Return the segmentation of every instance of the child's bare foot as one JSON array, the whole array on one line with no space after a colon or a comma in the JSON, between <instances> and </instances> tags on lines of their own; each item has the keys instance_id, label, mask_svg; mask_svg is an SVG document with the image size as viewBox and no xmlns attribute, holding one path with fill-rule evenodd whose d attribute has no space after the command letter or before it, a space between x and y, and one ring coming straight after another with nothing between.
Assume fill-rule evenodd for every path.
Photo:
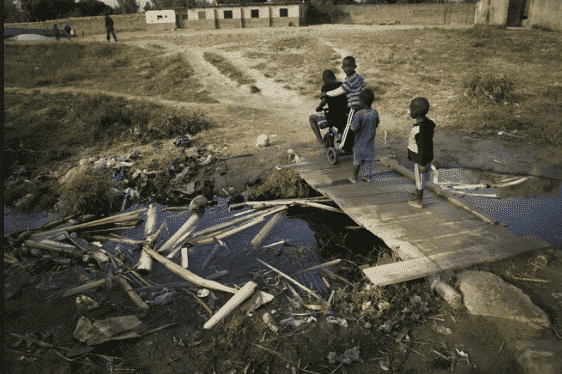
<instances>
[{"instance_id":1,"label":"child's bare foot","mask_svg":"<svg viewBox=\"0 0 562 374\"><path fill-rule=\"evenodd\" d=\"M349 181L351 181L353 183L357 183L357 178L351 177L347 179L349 179Z\"/></svg>"}]
</instances>

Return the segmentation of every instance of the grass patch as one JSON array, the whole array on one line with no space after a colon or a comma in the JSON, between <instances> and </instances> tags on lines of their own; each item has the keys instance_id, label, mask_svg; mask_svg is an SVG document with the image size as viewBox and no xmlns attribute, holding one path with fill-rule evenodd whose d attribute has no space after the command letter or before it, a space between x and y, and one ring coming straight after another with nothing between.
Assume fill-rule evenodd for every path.
<instances>
[{"instance_id":1,"label":"grass patch","mask_svg":"<svg viewBox=\"0 0 562 374\"><path fill-rule=\"evenodd\" d=\"M280 171L276 170L271 173L266 181L261 185L248 191L248 199L257 201L266 200L270 200L288 198L297 198L308 197L311 191L310 188L297 172L291 169L284 169Z\"/></svg>"},{"instance_id":2,"label":"grass patch","mask_svg":"<svg viewBox=\"0 0 562 374\"><path fill-rule=\"evenodd\" d=\"M505 102L509 102L512 97L515 85L511 79L503 75L495 75L491 74L483 75L477 74L466 79L463 85L464 95L469 99L476 102L496 103Z\"/></svg>"},{"instance_id":3,"label":"grass patch","mask_svg":"<svg viewBox=\"0 0 562 374\"><path fill-rule=\"evenodd\" d=\"M73 177L68 179L61 187L59 192L62 197L60 207L61 212L66 216L77 214L91 214L98 215L118 210L120 207L118 203L119 196L113 189L117 187L117 183L105 170L94 170L88 166L73 168L74 173Z\"/></svg>"},{"instance_id":4,"label":"grass patch","mask_svg":"<svg viewBox=\"0 0 562 374\"><path fill-rule=\"evenodd\" d=\"M237 68L227 59L221 55L209 52L204 52L203 56L206 61L210 63L218 69L222 74L235 81L240 85L249 84L255 83L255 80L246 76L244 73Z\"/></svg>"},{"instance_id":5,"label":"grass patch","mask_svg":"<svg viewBox=\"0 0 562 374\"><path fill-rule=\"evenodd\" d=\"M183 101L200 102L216 102L202 89L203 87L194 76L193 68L181 54L163 56L164 51L127 46L123 44L95 43L54 43L40 42L31 44L21 43L6 43L4 47L4 78L6 87L22 87L27 88L51 86L76 86L96 90L105 90L137 95L161 95L165 98L175 100L180 96Z\"/></svg>"},{"instance_id":6,"label":"grass patch","mask_svg":"<svg viewBox=\"0 0 562 374\"><path fill-rule=\"evenodd\" d=\"M164 106L100 95L92 95L63 93L55 95L38 93L31 95L18 94L6 92L4 96L4 155L5 179L23 164L30 171L45 167L51 168L87 147L119 145L122 141L137 144L146 144L159 139L166 139L181 135L189 134L193 135L213 125L202 113L169 108Z\"/></svg>"}]
</instances>

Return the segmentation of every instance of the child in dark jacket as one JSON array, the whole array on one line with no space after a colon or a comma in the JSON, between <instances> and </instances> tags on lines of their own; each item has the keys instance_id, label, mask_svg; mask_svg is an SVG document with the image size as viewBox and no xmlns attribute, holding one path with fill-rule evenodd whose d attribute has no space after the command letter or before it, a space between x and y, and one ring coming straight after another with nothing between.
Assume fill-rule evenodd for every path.
<instances>
[{"instance_id":1,"label":"child in dark jacket","mask_svg":"<svg viewBox=\"0 0 562 374\"><path fill-rule=\"evenodd\" d=\"M425 116L429 110L429 101L425 98L420 97L414 99L410 104L410 116L417 121L412 127L409 138L408 145L408 159L414 162L414 171L416 183L416 190L411 192L417 199L408 203L412 206L419 209L423 208L422 199L427 177L428 165L433 159L433 141L434 131L436 124Z\"/></svg>"}]
</instances>

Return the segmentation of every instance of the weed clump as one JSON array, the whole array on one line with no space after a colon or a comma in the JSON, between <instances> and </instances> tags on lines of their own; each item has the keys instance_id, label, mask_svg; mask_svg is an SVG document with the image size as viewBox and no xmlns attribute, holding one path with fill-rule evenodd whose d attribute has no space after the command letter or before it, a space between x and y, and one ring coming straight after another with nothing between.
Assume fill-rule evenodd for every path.
<instances>
[{"instance_id":1,"label":"weed clump","mask_svg":"<svg viewBox=\"0 0 562 374\"><path fill-rule=\"evenodd\" d=\"M503 75L496 75L490 74L484 75L476 74L469 78L463 83L464 95L473 102L480 102L491 103L508 102L512 97L513 91L515 86L513 82L510 78Z\"/></svg>"},{"instance_id":2,"label":"weed clump","mask_svg":"<svg viewBox=\"0 0 562 374\"><path fill-rule=\"evenodd\" d=\"M285 169L278 171L271 173L267 181L261 185L248 191L248 200L270 200L288 198L298 198L309 197L310 189L306 183L299 175L296 171L289 169Z\"/></svg>"},{"instance_id":3,"label":"weed clump","mask_svg":"<svg viewBox=\"0 0 562 374\"><path fill-rule=\"evenodd\" d=\"M94 170L86 166L73 169L73 175L68 177L66 181L61 186L59 190L61 197L59 203L59 210L67 216L75 214L91 214L98 215L116 210L118 207L119 190L116 190L117 182L106 172L102 170Z\"/></svg>"}]
</instances>

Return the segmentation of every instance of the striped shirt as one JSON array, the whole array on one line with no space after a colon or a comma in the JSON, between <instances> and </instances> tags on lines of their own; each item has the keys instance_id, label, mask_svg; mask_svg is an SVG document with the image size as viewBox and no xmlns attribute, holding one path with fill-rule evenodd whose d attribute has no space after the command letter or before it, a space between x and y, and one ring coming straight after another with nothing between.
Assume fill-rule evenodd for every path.
<instances>
[{"instance_id":1,"label":"striped shirt","mask_svg":"<svg viewBox=\"0 0 562 374\"><path fill-rule=\"evenodd\" d=\"M363 89L366 83L363 77L356 72L353 73L353 74L346 77L342 85L338 89L331 91L327 92L327 96L338 96L345 93L347 98L347 104L348 108L352 108L357 109L360 103L359 96Z\"/></svg>"}]
</instances>

